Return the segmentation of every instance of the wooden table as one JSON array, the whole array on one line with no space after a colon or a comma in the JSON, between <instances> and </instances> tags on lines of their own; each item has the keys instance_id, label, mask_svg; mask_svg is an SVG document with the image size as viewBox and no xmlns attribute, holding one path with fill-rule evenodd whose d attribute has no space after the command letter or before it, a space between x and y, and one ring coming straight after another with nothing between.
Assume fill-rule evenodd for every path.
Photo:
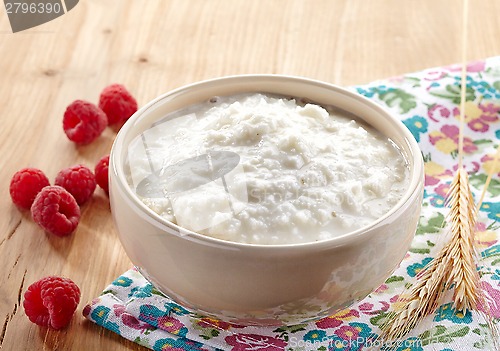
<instances>
[{"instance_id":1,"label":"wooden table","mask_svg":"<svg viewBox=\"0 0 500 351\"><path fill-rule=\"evenodd\" d=\"M83 206L81 222L76 232L63 239L44 232L32 221L28 212L19 211L11 202L8 187L12 174L21 168L31 166L43 169L52 181L60 169L79 163L92 167L103 154L108 154L116 132L108 128L98 140L87 146L77 147L67 139L62 129L62 116L67 105L75 99L85 99L96 102L101 88L113 82L123 83L133 92L141 105L162 93L190 82L224 75L248 73L273 73L306 76L341 85L354 85L435 66L452 64L461 61L461 2L457 0L328 0L164 0L80 0L79 4L65 15L38 27L12 34L4 8L0 10L0 155L1 195L0 252L0 348L7 350L138 350L142 348L85 320L81 313L85 303L99 294L112 280L131 266L119 242L111 217L108 199L102 190L97 190L91 201ZM69 327L60 332L38 327L27 320L22 305L22 295L31 283L47 275L62 275L72 278L82 289L82 300ZM500 2L496 0L474 0L470 3L468 60L500 55Z\"/></svg>"}]
</instances>

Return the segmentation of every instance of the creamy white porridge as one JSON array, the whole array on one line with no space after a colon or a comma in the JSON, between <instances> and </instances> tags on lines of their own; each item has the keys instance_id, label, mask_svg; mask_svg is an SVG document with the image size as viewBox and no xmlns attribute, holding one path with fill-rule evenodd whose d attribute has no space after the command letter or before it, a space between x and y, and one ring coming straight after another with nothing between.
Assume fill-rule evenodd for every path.
<instances>
[{"instance_id":1,"label":"creamy white porridge","mask_svg":"<svg viewBox=\"0 0 500 351\"><path fill-rule=\"evenodd\" d=\"M147 206L164 218L190 230L229 241L257 244L285 244L318 241L341 235L367 225L391 209L401 197L409 183L407 163L403 156L390 140L343 112L291 99L260 94L253 94L219 98L179 111L156 123L133 141L128 149L129 184Z\"/></svg>"}]
</instances>

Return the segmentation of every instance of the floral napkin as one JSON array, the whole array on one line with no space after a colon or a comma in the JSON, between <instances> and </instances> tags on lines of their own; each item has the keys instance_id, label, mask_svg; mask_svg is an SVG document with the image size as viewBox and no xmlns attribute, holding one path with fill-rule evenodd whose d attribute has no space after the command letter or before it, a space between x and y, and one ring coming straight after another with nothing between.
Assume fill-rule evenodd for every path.
<instances>
[{"instance_id":1,"label":"floral napkin","mask_svg":"<svg viewBox=\"0 0 500 351\"><path fill-rule=\"evenodd\" d=\"M380 326L387 317L389 308L397 302L398 295L414 281L416 275L436 254L436 246L442 239L442 228L447 209L444 205L444 198L457 165L457 149L459 128L460 76L461 66L436 68L351 88L394 112L410 130L420 146L425 162L425 190L420 221L410 250L394 274L365 299L332 316L311 323L282 327L258 327L235 325L190 313L181 306L166 298L133 269L126 272L110 284L102 294L85 307L83 313L90 320L130 340L154 350L238 350L274 351L281 350L346 350L389 349L379 338ZM467 78L466 127L464 145L464 165L469 173L475 200L479 198L489 171L493 165L493 156L500 137L500 56L469 64ZM491 350L491 339L485 320L474 313L463 314L454 310L450 299L443 302L434 315L428 317L406 339L390 349L401 351L437 350L442 351L467 350ZM478 217L477 239L480 243L482 286L489 304L489 313L495 322L500 322L500 193L499 166L489 187Z\"/></svg>"}]
</instances>

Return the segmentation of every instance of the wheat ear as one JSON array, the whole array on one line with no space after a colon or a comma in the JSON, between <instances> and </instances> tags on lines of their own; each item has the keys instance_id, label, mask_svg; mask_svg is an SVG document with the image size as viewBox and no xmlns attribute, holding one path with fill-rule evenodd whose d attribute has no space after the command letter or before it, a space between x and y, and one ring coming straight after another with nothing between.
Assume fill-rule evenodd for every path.
<instances>
[{"instance_id":1,"label":"wheat ear","mask_svg":"<svg viewBox=\"0 0 500 351\"><path fill-rule=\"evenodd\" d=\"M469 310L477 310L479 300L480 282L480 278L477 270L474 247L475 223L475 203L470 188L468 176L467 172L461 167L456 173L450 187L447 201L450 208L448 215L448 221L451 234L450 242L446 245L452 264L450 267L450 274L447 283L448 286L455 286L454 303L455 309L460 311Z\"/></svg>"},{"instance_id":2,"label":"wheat ear","mask_svg":"<svg viewBox=\"0 0 500 351\"><path fill-rule=\"evenodd\" d=\"M461 167L457 172L449 191L449 196L447 200L450 210L448 217L452 238L447 246L455 260L455 264L452 265L447 285L454 286L454 308L458 311L476 311L480 313L487 323L492 341L493 350L500 351L500 332L491 315L488 303L482 288L477 264L479 260L474 240L477 209L483 200L482 195L478 205L476 206L471 192L467 172ZM486 189L489 184L485 184Z\"/></svg>"},{"instance_id":3,"label":"wheat ear","mask_svg":"<svg viewBox=\"0 0 500 351\"><path fill-rule=\"evenodd\" d=\"M443 262L449 260L444 251L441 251L439 256L435 258L427 265L420 272L415 283L408 292L402 294L399 298L400 305L398 309L390 314L387 320L382 326L382 338L389 341L395 341L402 338L418 325L418 323L428 315L435 311L441 298L445 291L445 286L449 276L449 270L444 269L449 265Z\"/></svg>"},{"instance_id":4,"label":"wheat ear","mask_svg":"<svg viewBox=\"0 0 500 351\"><path fill-rule=\"evenodd\" d=\"M455 288L454 299L454 305L457 310L472 309L477 310L479 298L477 294L479 290L479 276L476 269L473 242L475 222L474 218L475 208L469 185L467 172L460 168L456 174L451 185L447 202L450 207L447 219L449 224L448 229L451 235L449 242L441 249L437 255L419 274L416 282L409 291L401 295L400 299L401 305L390 317L382 327L382 335L385 339L394 341L403 337L428 315L434 313L445 293L451 288Z\"/></svg>"}]
</instances>

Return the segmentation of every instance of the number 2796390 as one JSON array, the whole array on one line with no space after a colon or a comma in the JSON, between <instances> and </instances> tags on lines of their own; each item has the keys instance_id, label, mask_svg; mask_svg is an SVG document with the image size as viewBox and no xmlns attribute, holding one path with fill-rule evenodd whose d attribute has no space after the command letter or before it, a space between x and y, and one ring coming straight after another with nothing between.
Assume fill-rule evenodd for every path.
<instances>
[{"instance_id":1,"label":"number 2796390","mask_svg":"<svg viewBox=\"0 0 500 351\"><path fill-rule=\"evenodd\" d=\"M55 13L57 14L63 12L63 9L60 3L48 3L40 2L36 3L16 2L6 2L5 7L8 14L41 14L45 13L48 14Z\"/></svg>"}]
</instances>

